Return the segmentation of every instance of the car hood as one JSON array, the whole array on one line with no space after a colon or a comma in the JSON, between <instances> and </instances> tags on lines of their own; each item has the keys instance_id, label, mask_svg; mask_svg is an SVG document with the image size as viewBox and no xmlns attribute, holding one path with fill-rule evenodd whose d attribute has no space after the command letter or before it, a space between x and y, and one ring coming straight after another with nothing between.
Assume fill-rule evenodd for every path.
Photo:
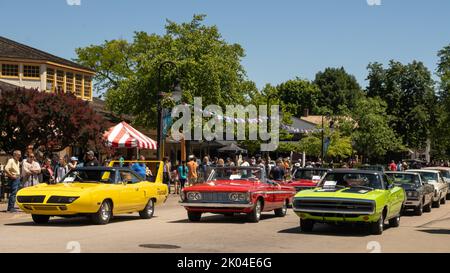
<instances>
[{"instance_id":1,"label":"car hood","mask_svg":"<svg viewBox=\"0 0 450 273\"><path fill-rule=\"evenodd\" d=\"M418 185L417 187L416 185L403 183L404 184L398 184L398 186L403 188L406 191L414 191L419 189Z\"/></svg>"},{"instance_id":2,"label":"car hood","mask_svg":"<svg viewBox=\"0 0 450 273\"><path fill-rule=\"evenodd\" d=\"M318 188L319 189L308 190L300 192L294 198L338 198L361 199L376 200L379 196L383 194L384 190L372 190L372 191L361 189L352 189L348 188L344 189L340 189L335 191L326 191L322 189Z\"/></svg>"},{"instance_id":3,"label":"car hood","mask_svg":"<svg viewBox=\"0 0 450 273\"><path fill-rule=\"evenodd\" d=\"M73 194L84 193L90 191L94 189L98 189L106 186L106 184L94 183L61 183L57 184L40 184L36 186L25 188L19 191L18 195L22 195L43 194L47 195L52 194Z\"/></svg>"}]
</instances>

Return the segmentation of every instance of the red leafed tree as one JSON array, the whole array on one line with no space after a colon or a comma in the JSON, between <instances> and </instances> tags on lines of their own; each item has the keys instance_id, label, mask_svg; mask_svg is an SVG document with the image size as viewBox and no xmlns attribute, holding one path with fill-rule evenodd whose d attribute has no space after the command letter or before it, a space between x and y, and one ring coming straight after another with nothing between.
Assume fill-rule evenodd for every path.
<instances>
[{"instance_id":1,"label":"red leafed tree","mask_svg":"<svg viewBox=\"0 0 450 273\"><path fill-rule=\"evenodd\" d=\"M89 149L102 150L106 149L103 144L103 134L111 124L105 120L90 107L88 102L78 99L73 94L65 93L52 94L31 89L19 89L15 90L4 90L0 91L0 149L9 152L18 149L24 151L29 145L33 145L35 148L44 146L47 151L52 152L60 151L69 146L76 145Z\"/></svg>"}]
</instances>

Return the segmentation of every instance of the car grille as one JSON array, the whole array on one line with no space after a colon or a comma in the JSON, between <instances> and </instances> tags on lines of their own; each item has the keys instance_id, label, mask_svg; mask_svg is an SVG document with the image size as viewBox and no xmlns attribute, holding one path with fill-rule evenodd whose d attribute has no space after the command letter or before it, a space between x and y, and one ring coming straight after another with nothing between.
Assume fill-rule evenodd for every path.
<instances>
[{"instance_id":1,"label":"car grille","mask_svg":"<svg viewBox=\"0 0 450 273\"><path fill-rule=\"evenodd\" d=\"M375 209L375 204L371 201L356 200L342 199L306 199L308 198L300 199L300 198L294 200L293 206L296 211L310 213L318 213L341 214L355 214L364 215L373 214Z\"/></svg>"},{"instance_id":2,"label":"car grille","mask_svg":"<svg viewBox=\"0 0 450 273\"><path fill-rule=\"evenodd\" d=\"M202 199L199 201L204 202L231 202L228 197L230 193L228 192L201 192Z\"/></svg>"},{"instance_id":3,"label":"car grille","mask_svg":"<svg viewBox=\"0 0 450 273\"><path fill-rule=\"evenodd\" d=\"M21 203L43 203L45 199L45 196L18 196L17 199L18 202Z\"/></svg>"}]
</instances>

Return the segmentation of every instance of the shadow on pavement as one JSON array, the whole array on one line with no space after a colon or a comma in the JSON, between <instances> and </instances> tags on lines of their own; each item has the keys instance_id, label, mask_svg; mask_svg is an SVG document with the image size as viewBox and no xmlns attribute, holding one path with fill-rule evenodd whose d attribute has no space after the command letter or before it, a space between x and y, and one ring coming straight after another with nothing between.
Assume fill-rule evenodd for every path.
<instances>
[{"instance_id":1,"label":"shadow on pavement","mask_svg":"<svg viewBox=\"0 0 450 273\"><path fill-rule=\"evenodd\" d=\"M440 235L450 235L450 230L448 229L430 229L426 230L419 230L419 231L431 234Z\"/></svg>"},{"instance_id":2,"label":"shadow on pavement","mask_svg":"<svg viewBox=\"0 0 450 273\"><path fill-rule=\"evenodd\" d=\"M170 221L167 223L188 223L205 224L209 223L230 224L245 224L250 223L247 218L246 215L242 214L243 215L226 216L222 215L202 216L201 221L199 222L192 222L188 220L186 215L186 219L183 219L174 221ZM267 214L267 215L262 214L261 217L260 221L269 220L267 219L277 218L275 215L271 215Z\"/></svg>"},{"instance_id":3,"label":"shadow on pavement","mask_svg":"<svg viewBox=\"0 0 450 273\"><path fill-rule=\"evenodd\" d=\"M18 223L14 223L4 224L4 226L30 226L51 227L74 227L79 226L77 227L88 226L93 226L93 225L89 218L85 217L61 218L50 218L49 224L36 224L31 221ZM108 225L124 222L133 221L143 220L138 216L131 215L127 216L116 216L112 219ZM152 219L157 217L158 216L153 216Z\"/></svg>"},{"instance_id":4,"label":"shadow on pavement","mask_svg":"<svg viewBox=\"0 0 450 273\"><path fill-rule=\"evenodd\" d=\"M301 232L300 227L298 226L291 228L278 231L278 233L285 234L294 234L328 236L354 237L362 237L373 236L369 231L367 226L361 225L345 225L347 224L342 225L320 224L316 224L312 232ZM385 224L385 231L390 228Z\"/></svg>"}]
</instances>

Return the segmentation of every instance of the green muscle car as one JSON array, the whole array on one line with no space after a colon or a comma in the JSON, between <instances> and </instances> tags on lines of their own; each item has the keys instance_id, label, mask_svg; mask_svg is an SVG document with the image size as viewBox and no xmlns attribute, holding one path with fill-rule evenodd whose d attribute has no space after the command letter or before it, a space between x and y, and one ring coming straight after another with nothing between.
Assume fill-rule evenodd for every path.
<instances>
[{"instance_id":1,"label":"green muscle car","mask_svg":"<svg viewBox=\"0 0 450 273\"><path fill-rule=\"evenodd\" d=\"M311 232L315 223L339 223L346 222L355 223L359 222L368 224L372 234L382 234L385 221L389 221L390 226L395 227L399 227L401 212L406 199L406 195L403 188L396 186L383 172L364 170L332 170L322 179L317 188L300 192L295 196L293 204L294 211L300 218L300 227L303 232Z\"/></svg>"}]
</instances>

